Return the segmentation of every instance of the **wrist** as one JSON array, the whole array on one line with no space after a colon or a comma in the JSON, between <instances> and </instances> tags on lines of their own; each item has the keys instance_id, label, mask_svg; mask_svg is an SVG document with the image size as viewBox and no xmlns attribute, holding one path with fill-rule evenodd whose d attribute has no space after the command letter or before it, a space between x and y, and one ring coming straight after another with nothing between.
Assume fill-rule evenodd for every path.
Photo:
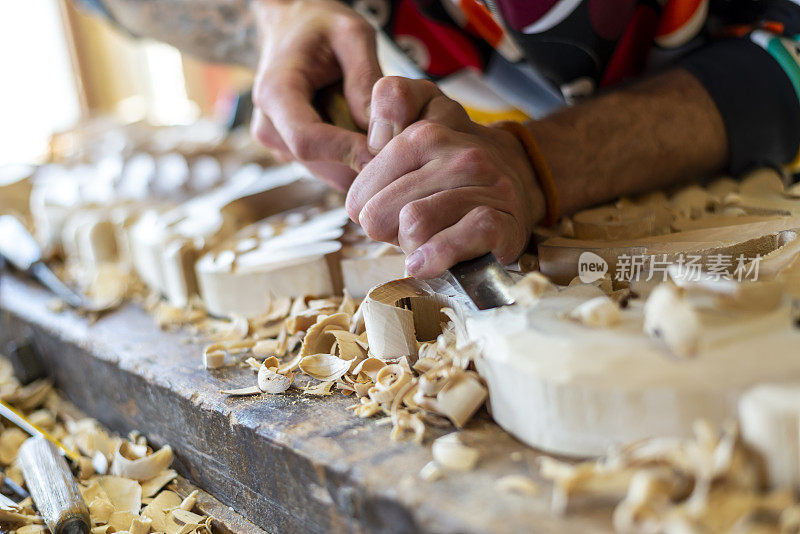
<instances>
[{"instance_id":1,"label":"wrist","mask_svg":"<svg viewBox=\"0 0 800 534\"><path fill-rule=\"evenodd\" d=\"M527 189L532 212L535 217L531 225L531 230L536 223L548 226L556 224L560 217L560 198L548 166L535 138L525 124L512 121L502 121L492 125L497 129L505 132L513 138L514 145L523 155L522 160L527 163L527 168L530 172L530 183Z\"/></svg>"}]
</instances>

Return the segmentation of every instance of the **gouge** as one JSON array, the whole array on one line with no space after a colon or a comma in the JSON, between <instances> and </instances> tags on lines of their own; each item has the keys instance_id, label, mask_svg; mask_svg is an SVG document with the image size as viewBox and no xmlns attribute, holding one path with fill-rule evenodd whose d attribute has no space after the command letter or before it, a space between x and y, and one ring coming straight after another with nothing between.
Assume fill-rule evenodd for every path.
<instances>
[{"instance_id":1,"label":"gouge","mask_svg":"<svg viewBox=\"0 0 800 534\"><path fill-rule=\"evenodd\" d=\"M90 518L88 509L83 499L72 474L66 462L53 445L42 436L37 435L24 442L18 452L18 461L30 494L45 523L53 534L88 534L90 530Z\"/></svg>"},{"instance_id":2,"label":"gouge","mask_svg":"<svg viewBox=\"0 0 800 534\"><path fill-rule=\"evenodd\" d=\"M1 215L0 220L0 254L12 265L17 269L28 273L72 307L99 312L108 309L97 305L71 289L58 278L43 261L42 252L38 244L24 225L15 217L11 215Z\"/></svg>"},{"instance_id":3,"label":"gouge","mask_svg":"<svg viewBox=\"0 0 800 534\"><path fill-rule=\"evenodd\" d=\"M510 289L516 281L500 263L492 253L488 253L479 257L457 263L448 269L443 275L426 281L433 291L446 295L468 309L484 310L513 304L514 300Z\"/></svg>"}]
</instances>

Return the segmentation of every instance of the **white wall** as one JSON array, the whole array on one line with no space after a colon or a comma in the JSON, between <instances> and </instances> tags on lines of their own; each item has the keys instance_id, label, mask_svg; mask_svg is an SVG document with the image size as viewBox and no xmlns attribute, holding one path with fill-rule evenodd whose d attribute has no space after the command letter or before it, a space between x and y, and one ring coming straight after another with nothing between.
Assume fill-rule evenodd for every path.
<instances>
[{"instance_id":1,"label":"white wall","mask_svg":"<svg viewBox=\"0 0 800 534\"><path fill-rule=\"evenodd\" d=\"M12 162L30 162L45 153L48 137L53 131L70 126L78 119L80 113L77 92L71 72L71 67L56 0L28 0L16 1L0 0L0 164Z\"/></svg>"}]
</instances>

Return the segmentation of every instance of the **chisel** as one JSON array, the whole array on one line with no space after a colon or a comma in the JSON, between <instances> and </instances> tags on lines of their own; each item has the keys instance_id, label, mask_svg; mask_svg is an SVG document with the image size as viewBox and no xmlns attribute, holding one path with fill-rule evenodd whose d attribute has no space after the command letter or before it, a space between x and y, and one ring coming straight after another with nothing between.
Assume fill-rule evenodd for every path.
<instances>
[{"instance_id":1,"label":"chisel","mask_svg":"<svg viewBox=\"0 0 800 534\"><path fill-rule=\"evenodd\" d=\"M54 446L42 436L36 435L24 442L19 450L17 460L23 474L29 492L43 520L53 534L88 534L90 530L90 519L89 512L67 463Z\"/></svg>"},{"instance_id":2,"label":"chisel","mask_svg":"<svg viewBox=\"0 0 800 534\"><path fill-rule=\"evenodd\" d=\"M516 281L491 252L479 257L457 263L448 269L443 275L426 281L433 291L446 295L468 309L485 310L513 304L514 300L510 289Z\"/></svg>"}]
</instances>

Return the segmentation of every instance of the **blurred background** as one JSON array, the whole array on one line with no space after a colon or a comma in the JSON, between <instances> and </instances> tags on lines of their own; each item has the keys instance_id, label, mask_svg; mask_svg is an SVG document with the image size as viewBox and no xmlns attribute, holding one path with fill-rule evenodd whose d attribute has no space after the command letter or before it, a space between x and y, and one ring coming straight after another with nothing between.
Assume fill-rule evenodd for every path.
<instances>
[{"instance_id":1,"label":"blurred background","mask_svg":"<svg viewBox=\"0 0 800 534\"><path fill-rule=\"evenodd\" d=\"M4 2L0 9L0 70L3 74L3 82L0 86L0 165L11 163L40 163L50 160L53 149L51 136L88 119L111 115L126 123L143 120L158 125L186 125L202 117L213 117L225 122L230 117L237 95L251 86L253 73L241 68L203 63L165 44L133 38L99 19L88 16L66 0L26 0L22 2Z\"/></svg>"}]
</instances>

